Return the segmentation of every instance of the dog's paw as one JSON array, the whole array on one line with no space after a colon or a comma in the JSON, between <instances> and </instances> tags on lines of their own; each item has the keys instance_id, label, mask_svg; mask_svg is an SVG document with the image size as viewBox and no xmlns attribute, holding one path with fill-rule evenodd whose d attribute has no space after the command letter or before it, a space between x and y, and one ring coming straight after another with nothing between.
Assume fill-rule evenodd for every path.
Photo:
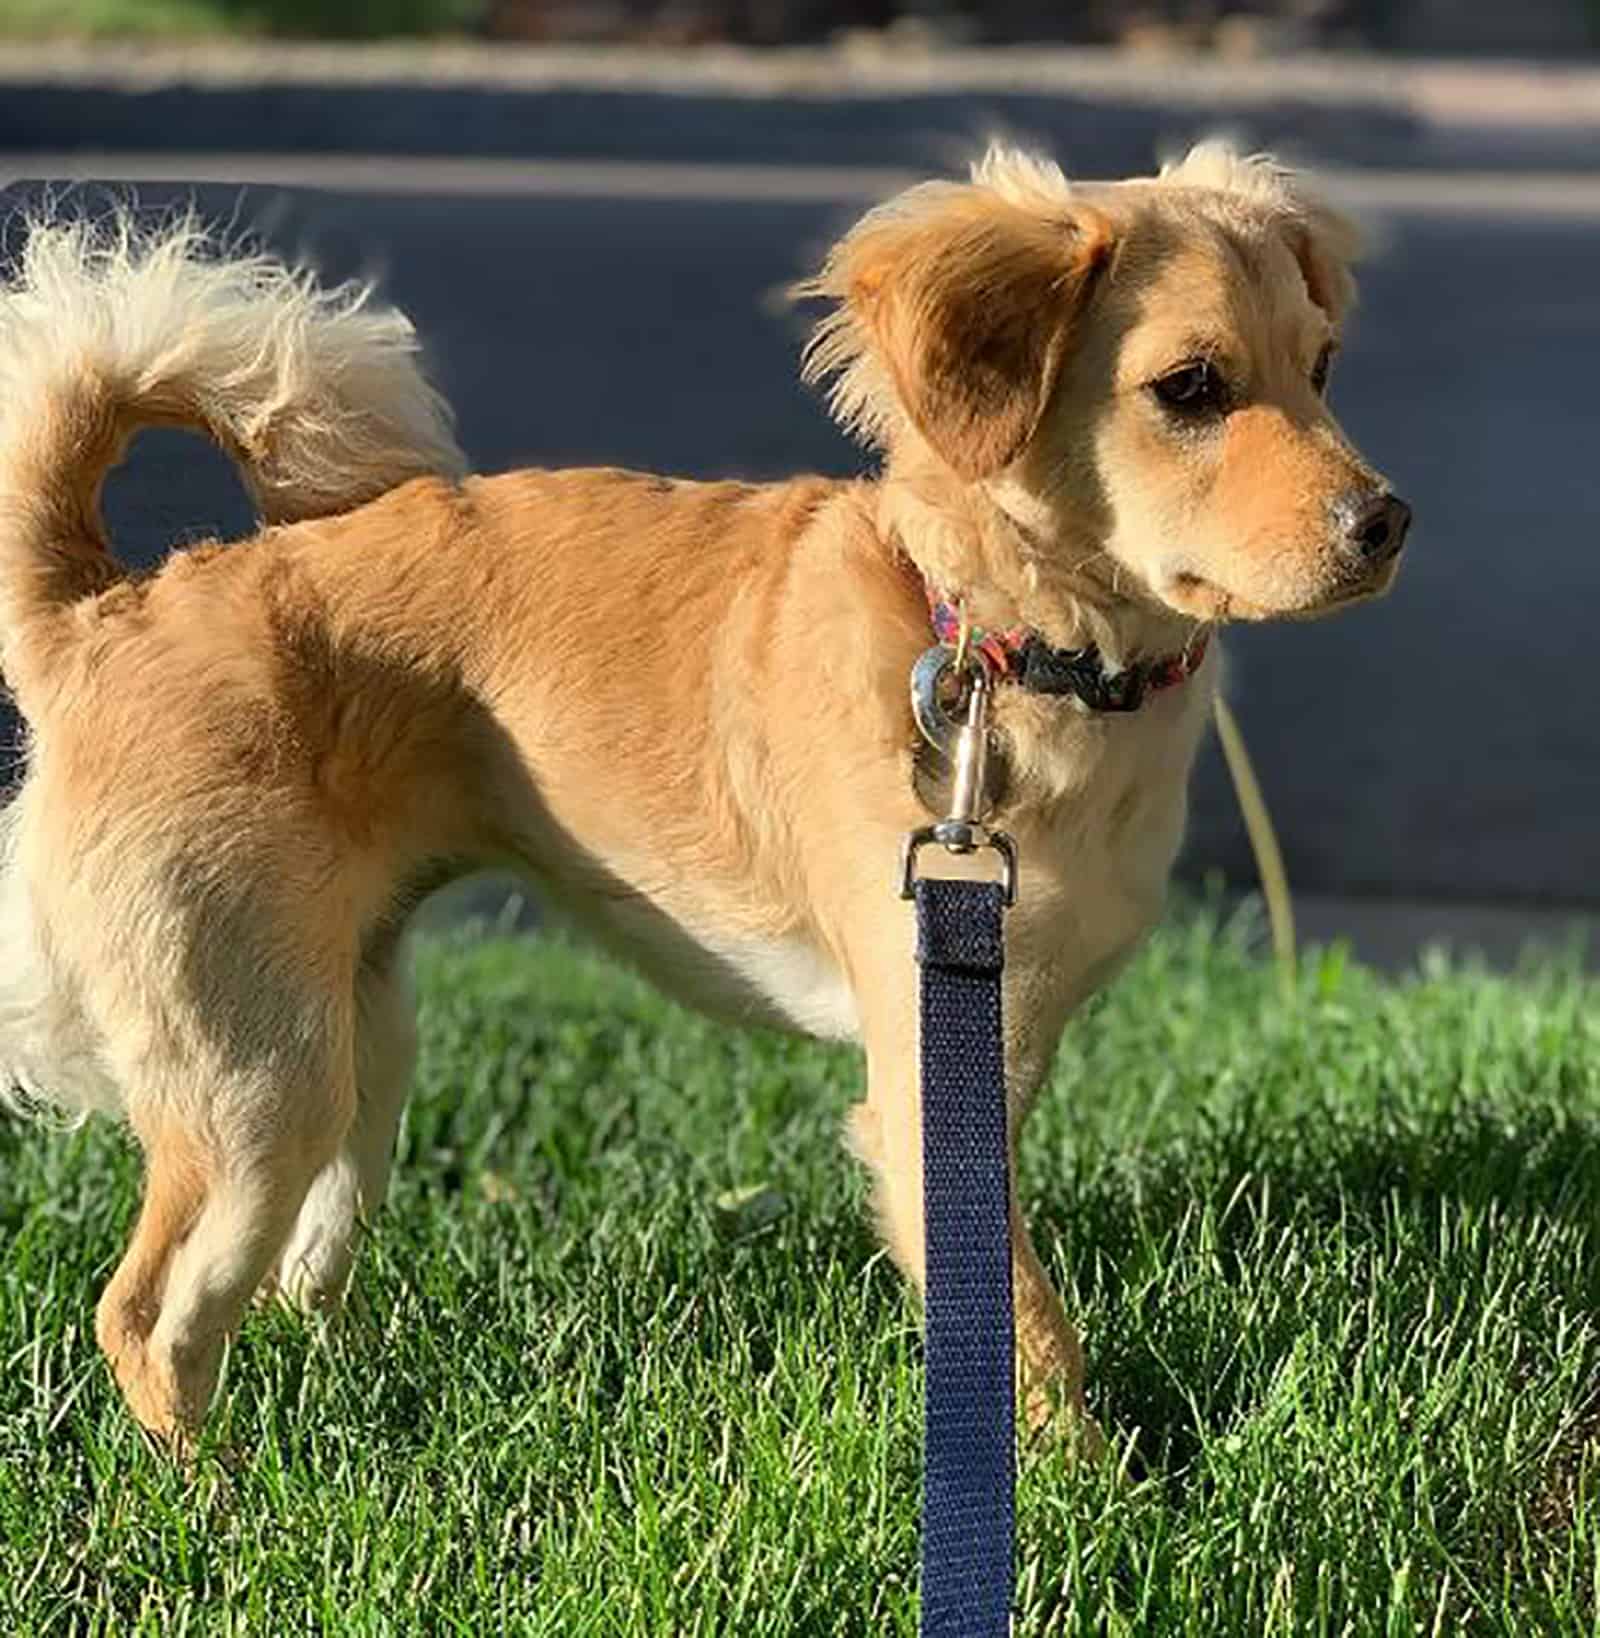
<instances>
[{"instance_id":1,"label":"dog's paw","mask_svg":"<svg viewBox=\"0 0 1600 1638\"><path fill-rule=\"evenodd\" d=\"M1080 1388L1074 1388L1058 1377L1047 1381L1035 1381L1021 1385L1020 1406L1028 1444L1036 1445L1064 1443L1077 1458L1098 1463L1106 1457L1108 1445L1098 1421L1088 1412Z\"/></svg>"}]
</instances>

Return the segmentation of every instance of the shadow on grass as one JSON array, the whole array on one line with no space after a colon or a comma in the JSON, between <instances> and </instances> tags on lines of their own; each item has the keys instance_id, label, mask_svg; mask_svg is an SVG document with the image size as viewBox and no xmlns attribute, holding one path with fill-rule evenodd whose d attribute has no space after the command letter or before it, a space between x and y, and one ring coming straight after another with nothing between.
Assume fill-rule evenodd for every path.
<instances>
[{"instance_id":1,"label":"shadow on grass","mask_svg":"<svg viewBox=\"0 0 1600 1638\"><path fill-rule=\"evenodd\" d=\"M1600 1120L1551 1105L1505 1111L1470 1104L1431 1119L1344 1121L1334 1131L1311 1115L1254 1117L1246 1103L1185 1153L1143 1168L1135 1185L1110 1168L1086 1169L1032 1208L1030 1216L1039 1244L1064 1248L1068 1281L1104 1313L1141 1306L1134 1287L1184 1239L1203 1250L1204 1278L1243 1290L1272 1279L1267 1245L1287 1233L1327 1250L1336 1243L1355 1281L1389 1258L1392 1301L1423 1311L1433 1281L1477 1304L1486 1300L1492 1247L1562 1225L1587 1236L1600 1221ZM1090 1339L1090 1400L1109 1407L1117 1424L1138 1428L1134 1454L1147 1476L1163 1475L1175 1501L1186 1491L1203 1446L1257 1407L1263 1382L1291 1355L1315 1319L1293 1298L1261 1303L1253 1313L1248 1345L1218 1334L1214 1309L1176 1290L1138 1325L1102 1324ZM1565 1272L1564 1294L1572 1305L1600 1316L1600 1258L1576 1258ZM1365 1293L1352 1285L1352 1306Z\"/></svg>"}]
</instances>

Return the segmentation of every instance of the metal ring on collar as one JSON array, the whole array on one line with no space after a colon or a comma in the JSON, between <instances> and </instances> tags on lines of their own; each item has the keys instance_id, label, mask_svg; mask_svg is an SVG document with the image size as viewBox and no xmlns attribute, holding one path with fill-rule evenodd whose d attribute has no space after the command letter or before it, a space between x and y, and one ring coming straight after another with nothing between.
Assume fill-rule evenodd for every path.
<instances>
[{"instance_id":1,"label":"metal ring on collar","mask_svg":"<svg viewBox=\"0 0 1600 1638\"><path fill-rule=\"evenodd\" d=\"M954 734L959 727L966 698L966 687L962 686L950 700L945 693L948 680L956 673L957 652L947 645L939 644L926 649L915 662L910 679L911 706L916 724L924 739L937 751L949 756ZM968 668L987 664L977 650L969 650Z\"/></svg>"}]
</instances>

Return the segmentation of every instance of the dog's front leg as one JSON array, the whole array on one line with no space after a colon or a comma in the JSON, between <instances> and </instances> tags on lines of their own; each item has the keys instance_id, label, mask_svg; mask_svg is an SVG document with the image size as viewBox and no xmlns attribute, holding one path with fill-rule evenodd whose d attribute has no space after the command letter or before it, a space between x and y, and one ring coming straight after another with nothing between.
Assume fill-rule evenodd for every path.
<instances>
[{"instance_id":1,"label":"dog's front leg","mask_svg":"<svg viewBox=\"0 0 1600 1638\"><path fill-rule=\"evenodd\" d=\"M851 1147L873 1172L881 1231L898 1265L921 1292L926 1287L917 975L907 926L905 939L880 939L876 957L854 960L868 1075L867 1097L850 1114ZM1010 1127L1012 1147L1010 1225L1020 1402L1029 1423L1037 1429L1061 1416L1091 1451L1099 1448L1100 1436L1084 1405L1084 1369L1081 1343L1031 1241L1017 1198L1015 1156L1017 1132L1041 1072L1032 1043L1041 1038L1027 1010L1030 987L1008 979L1006 987Z\"/></svg>"},{"instance_id":2,"label":"dog's front leg","mask_svg":"<svg viewBox=\"0 0 1600 1638\"><path fill-rule=\"evenodd\" d=\"M1015 1134L1013 1130L1010 1222L1018 1370L1019 1400L1029 1426L1039 1432L1060 1418L1089 1454L1098 1454L1103 1442L1098 1426L1087 1410L1084 1397L1084 1358L1080 1338L1038 1257L1019 1206L1015 1180Z\"/></svg>"}]
</instances>

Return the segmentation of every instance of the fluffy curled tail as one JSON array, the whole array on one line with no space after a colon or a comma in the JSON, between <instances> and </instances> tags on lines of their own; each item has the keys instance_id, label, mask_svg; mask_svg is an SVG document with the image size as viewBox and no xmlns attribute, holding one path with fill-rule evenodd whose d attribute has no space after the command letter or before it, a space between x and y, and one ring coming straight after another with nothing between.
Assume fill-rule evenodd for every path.
<instances>
[{"instance_id":1,"label":"fluffy curled tail","mask_svg":"<svg viewBox=\"0 0 1600 1638\"><path fill-rule=\"evenodd\" d=\"M219 245L192 216L146 228L123 210L100 223L33 221L13 269L0 282L0 665L26 711L29 687L47 680L52 655L68 637L62 614L72 603L119 578L98 512L100 483L140 425L184 425L205 433L236 460L264 520L285 522L344 511L414 476L464 471L447 405L420 372L416 335L404 313L372 301L370 287L354 283L324 290L305 269Z\"/></svg>"}]
</instances>

